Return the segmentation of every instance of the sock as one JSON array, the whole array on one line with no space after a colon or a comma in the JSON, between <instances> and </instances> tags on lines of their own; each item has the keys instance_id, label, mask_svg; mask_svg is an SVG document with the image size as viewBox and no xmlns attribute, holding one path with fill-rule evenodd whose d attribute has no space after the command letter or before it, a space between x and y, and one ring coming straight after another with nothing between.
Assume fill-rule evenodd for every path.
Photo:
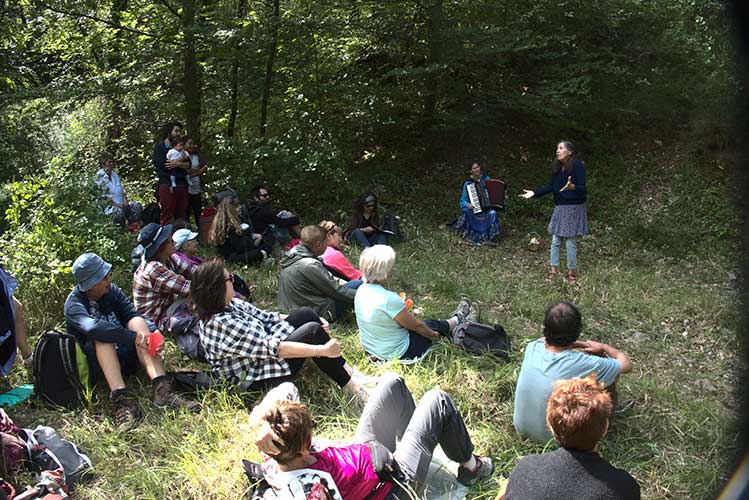
<instances>
[{"instance_id":1,"label":"sock","mask_svg":"<svg viewBox=\"0 0 749 500\"><path fill-rule=\"evenodd\" d=\"M448 326L452 332L457 326L459 322L457 316L450 317L452 318L447 319Z\"/></svg>"},{"instance_id":2,"label":"sock","mask_svg":"<svg viewBox=\"0 0 749 500\"><path fill-rule=\"evenodd\" d=\"M469 461L459 464L463 467L469 470L469 471L473 471L476 468L478 464L475 455L471 455L471 457Z\"/></svg>"},{"instance_id":3,"label":"sock","mask_svg":"<svg viewBox=\"0 0 749 500\"><path fill-rule=\"evenodd\" d=\"M126 387L118 389L111 391L110 395L110 399L111 401L115 401L121 397L127 395L128 391Z\"/></svg>"},{"instance_id":4,"label":"sock","mask_svg":"<svg viewBox=\"0 0 749 500\"><path fill-rule=\"evenodd\" d=\"M267 254L266 250L260 250L261 253L264 261L266 259L268 258L268 252Z\"/></svg>"}]
</instances>

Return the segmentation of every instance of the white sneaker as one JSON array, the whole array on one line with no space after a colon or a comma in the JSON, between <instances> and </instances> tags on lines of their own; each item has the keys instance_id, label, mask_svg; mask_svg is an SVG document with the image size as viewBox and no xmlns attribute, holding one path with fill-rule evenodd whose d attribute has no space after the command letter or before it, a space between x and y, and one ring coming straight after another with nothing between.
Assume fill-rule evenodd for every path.
<instances>
[{"instance_id":1,"label":"white sneaker","mask_svg":"<svg viewBox=\"0 0 749 500\"><path fill-rule=\"evenodd\" d=\"M374 388L377 384L380 378L378 377L369 376L361 372L354 368L351 378L356 381L359 385Z\"/></svg>"}]
</instances>

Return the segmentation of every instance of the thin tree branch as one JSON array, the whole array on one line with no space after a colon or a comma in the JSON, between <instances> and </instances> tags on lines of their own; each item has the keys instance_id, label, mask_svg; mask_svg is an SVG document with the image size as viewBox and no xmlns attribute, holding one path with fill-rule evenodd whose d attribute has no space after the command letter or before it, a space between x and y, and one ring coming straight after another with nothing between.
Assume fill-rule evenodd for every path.
<instances>
[{"instance_id":1,"label":"thin tree branch","mask_svg":"<svg viewBox=\"0 0 749 500\"><path fill-rule=\"evenodd\" d=\"M83 13L77 12L66 11L42 2L37 1L38 8L47 10L72 17L80 17L85 18L119 29L132 33L147 36L156 39L160 39L160 37L148 32L127 27L98 17ZM176 43L172 41L168 41L171 43Z\"/></svg>"},{"instance_id":2,"label":"thin tree branch","mask_svg":"<svg viewBox=\"0 0 749 500\"><path fill-rule=\"evenodd\" d=\"M178 18L181 19L181 17L178 11L171 6L167 1L168 0L160 0L161 3L174 15Z\"/></svg>"}]
</instances>

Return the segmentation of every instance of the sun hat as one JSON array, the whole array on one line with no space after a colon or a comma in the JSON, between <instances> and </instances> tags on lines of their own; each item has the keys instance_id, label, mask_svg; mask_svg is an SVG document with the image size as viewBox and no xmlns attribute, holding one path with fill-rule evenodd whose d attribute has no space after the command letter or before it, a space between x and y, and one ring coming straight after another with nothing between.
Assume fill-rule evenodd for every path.
<instances>
[{"instance_id":1,"label":"sun hat","mask_svg":"<svg viewBox=\"0 0 749 500\"><path fill-rule=\"evenodd\" d=\"M157 252L161 246L172 234L172 225L169 224L162 226L156 223L150 223L142 228L138 237L138 242L143 249L143 254L147 260L148 259L152 258Z\"/></svg>"},{"instance_id":2,"label":"sun hat","mask_svg":"<svg viewBox=\"0 0 749 500\"><path fill-rule=\"evenodd\" d=\"M188 229L184 228L178 230L173 233L172 238L175 244L176 249L179 250L186 241L190 241L195 239L200 235L196 232L193 232Z\"/></svg>"},{"instance_id":3,"label":"sun hat","mask_svg":"<svg viewBox=\"0 0 749 500\"><path fill-rule=\"evenodd\" d=\"M108 275L111 270L112 266L94 253L84 253L75 260L72 267L72 273L78 283L81 290L85 292L103 280Z\"/></svg>"}]
</instances>

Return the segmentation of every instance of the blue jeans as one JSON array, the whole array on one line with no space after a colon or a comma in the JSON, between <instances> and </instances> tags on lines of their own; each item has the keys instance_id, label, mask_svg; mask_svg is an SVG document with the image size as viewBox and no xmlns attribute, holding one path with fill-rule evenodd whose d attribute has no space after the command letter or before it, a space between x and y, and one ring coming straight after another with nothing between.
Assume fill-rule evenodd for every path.
<instances>
[{"instance_id":1,"label":"blue jeans","mask_svg":"<svg viewBox=\"0 0 749 500\"><path fill-rule=\"evenodd\" d=\"M368 236L363 233L361 229L355 229L350 231L346 238L349 243L356 243L365 248L375 245L380 244L386 245L388 242L388 235L384 233L376 232Z\"/></svg>"},{"instance_id":2,"label":"blue jeans","mask_svg":"<svg viewBox=\"0 0 749 500\"><path fill-rule=\"evenodd\" d=\"M341 317L344 313L353 308L353 302L346 302L338 300L335 300L335 309L336 319ZM356 280L352 280L348 282L344 285L345 288L358 289L363 282L360 278Z\"/></svg>"},{"instance_id":3,"label":"blue jeans","mask_svg":"<svg viewBox=\"0 0 749 500\"><path fill-rule=\"evenodd\" d=\"M552 236L552 240L550 248L550 265L553 267L559 267L562 240L565 241L567 265L567 270L575 270L577 266L577 262L576 255L577 251L576 242L576 238L572 237L563 238L554 234Z\"/></svg>"}]
</instances>

